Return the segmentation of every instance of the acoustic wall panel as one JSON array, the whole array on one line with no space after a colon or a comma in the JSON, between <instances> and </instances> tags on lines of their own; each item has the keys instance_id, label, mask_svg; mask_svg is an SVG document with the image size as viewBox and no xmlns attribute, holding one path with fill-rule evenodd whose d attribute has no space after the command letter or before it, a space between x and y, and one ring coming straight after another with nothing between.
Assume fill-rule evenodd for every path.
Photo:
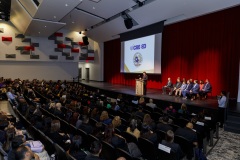
<instances>
[{"instance_id":1,"label":"acoustic wall panel","mask_svg":"<svg viewBox=\"0 0 240 160\"><path fill-rule=\"evenodd\" d=\"M16 54L6 54L5 57L8 58L16 58Z\"/></svg>"},{"instance_id":2,"label":"acoustic wall panel","mask_svg":"<svg viewBox=\"0 0 240 160\"><path fill-rule=\"evenodd\" d=\"M12 37L2 37L2 41L7 41L12 42Z\"/></svg>"}]
</instances>

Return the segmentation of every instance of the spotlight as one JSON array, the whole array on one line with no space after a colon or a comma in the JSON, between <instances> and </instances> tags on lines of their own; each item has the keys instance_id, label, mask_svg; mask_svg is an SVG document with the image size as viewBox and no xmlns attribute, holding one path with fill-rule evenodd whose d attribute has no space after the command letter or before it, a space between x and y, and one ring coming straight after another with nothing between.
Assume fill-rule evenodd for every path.
<instances>
[{"instance_id":1,"label":"spotlight","mask_svg":"<svg viewBox=\"0 0 240 160\"><path fill-rule=\"evenodd\" d=\"M127 29L131 29L133 27L133 23L131 18L126 18L125 20L124 18L124 23Z\"/></svg>"}]
</instances>

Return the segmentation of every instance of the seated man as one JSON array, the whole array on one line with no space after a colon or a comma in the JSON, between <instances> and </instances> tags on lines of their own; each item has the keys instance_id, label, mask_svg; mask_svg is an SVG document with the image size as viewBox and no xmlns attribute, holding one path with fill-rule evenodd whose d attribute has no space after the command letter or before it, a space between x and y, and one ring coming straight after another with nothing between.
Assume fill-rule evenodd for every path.
<instances>
[{"instance_id":1,"label":"seated man","mask_svg":"<svg viewBox=\"0 0 240 160\"><path fill-rule=\"evenodd\" d=\"M153 103L153 99L149 99L149 103L146 104L146 106L147 106L154 109L155 108L157 107L155 103Z\"/></svg>"},{"instance_id":2,"label":"seated man","mask_svg":"<svg viewBox=\"0 0 240 160\"><path fill-rule=\"evenodd\" d=\"M187 86L186 81L183 81L180 88L176 89L175 92L175 96L181 96L182 92L186 87Z\"/></svg>"},{"instance_id":3,"label":"seated man","mask_svg":"<svg viewBox=\"0 0 240 160\"><path fill-rule=\"evenodd\" d=\"M88 157L85 158L85 160L103 160L100 158L100 154L102 150L102 143L101 145L100 141L96 141L92 142L92 143L90 147L90 151L89 149L90 154L86 156Z\"/></svg>"},{"instance_id":4,"label":"seated man","mask_svg":"<svg viewBox=\"0 0 240 160\"><path fill-rule=\"evenodd\" d=\"M207 80L206 78L205 83L203 87L202 90L200 90L199 94L201 98L202 96L205 100L207 93L208 93L212 91L212 87L211 84L210 84L208 79Z\"/></svg>"},{"instance_id":5,"label":"seated man","mask_svg":"<svg viewBox=\"0 0 240 160\"><path fill-rule=\"evenodd\" d=\"M189 79L187 82L187 84L186 88L182 91L183 99L187 99L187 94L189 94L191 89L192 89L192 86Z\"/></svg>"},{"instance_id":6,"label":"seated man","mask_svg":"<svg viewBox=\"0 0 240 160\"><path fill-rule=\"evenodd\" d=\"M21 146L17 148L15 158L15 160L32 160L30 159L40 160L38 155L34 154L31 150L30 147L22 145Z\"/></svg>"},{"instance_id":7,"label":"seated man","mask_svg":"<svg viewBox=\"0 0 240 160\"><path fill-rule=\"evenodd\" d=\"M199 83L198 85L197 80L194 80L194 84L192 89L191 89L189 93L190 93L191 100L193 100L197 97L196 96L199 92Z\"/></svg>"},{"instance_id":8,"label":"seated man","mask_svg":"<svg viewBox=\"0 0 240 160\"><path fill-rule=\"evenodd\" d=\"M177 135L183 137L189 141L193 144L193 148L194 146L198 146L198 140L197 135L195 131L193 131L193 125L190 121L189 124L188 122L185 128L179 128L175 131L175 135ZM190 159L193 155L193 151L189 151L187 154L187 158Z\"/></svg>"},{"instance_id":9,"label":"seated man","mask_svg":"<svg viewBox=\"0 0 240 160\"><path fill-rule=\"evenodd\" d=\"M177 158L177 160L178 160L184 156L184 155L179 145L180 144L174 143L174 132L172 130L168 130L166 133L166 137L165 140L162 140L162 144L170 148L171 148L171 149L175 154L176 152Z\"/></svg>"},{"instance_id":10,"label":"seated man","mask_svg":"<svg viewBox=\"0 0 240 160\"><path fill-rule=\"evenodd\" d=\"M166 85L162 87L163 94L166 94L166 89L171 89L172 88L172 84L171 79L169 76L168 81Z\"/></svg>"},{"instance_id":11,"label":"seated man","mask_svg":"<svg viewBox=\"0 0 240 160\"><path fill-rule=\"evenodd\" d=\"M171 88L169 95L173 95L173 91L174 92L181 87L182 84L179 76L177 79L177 81L173 88Z\"/></svg>"}]
</instances>

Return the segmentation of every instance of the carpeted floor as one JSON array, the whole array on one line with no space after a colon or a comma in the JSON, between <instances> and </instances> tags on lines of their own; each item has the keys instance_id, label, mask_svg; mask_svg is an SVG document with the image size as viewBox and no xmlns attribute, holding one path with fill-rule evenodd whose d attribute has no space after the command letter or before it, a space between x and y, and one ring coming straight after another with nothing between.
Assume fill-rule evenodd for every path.
<instances>
[{"instance_id":1,"label":"carpeted floor","mask_svg":"<svg viewBox=\"0 0 240 160\"><path fill-rule=\"evenodd\" d=\"M236 134L224 131L225 130L221 129L219 131L219 136L220 138L217 143L213 148L211 152L208 154L207 159L210 160L240 160L240 134Z\"/></svg>"}]
</instances>

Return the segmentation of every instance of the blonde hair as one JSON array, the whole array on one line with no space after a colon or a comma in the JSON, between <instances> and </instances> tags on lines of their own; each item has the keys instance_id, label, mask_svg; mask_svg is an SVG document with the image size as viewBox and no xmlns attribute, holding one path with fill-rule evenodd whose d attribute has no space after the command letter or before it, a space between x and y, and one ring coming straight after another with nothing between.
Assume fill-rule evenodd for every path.
<instances>
[{"instance_id":1,"label":"blonde hair","mask_svg":"<svg viewBox=\"0 0 240 160\"><path fill-rule=\"evenodd\" d=\"M117 127L121 125L121 118L119 116L115 116L113 120L112 121L113 128Z\"/></svg>"},{"instance_id":2,"label":"blonde hair","mask_svg":"<svg viewBox=\"0 0 240 160\"><path fill-rule=\"evenodd\" d=\"M108 113L107 111L104 111L101 113L100 120L103 121L109 118Z\"/></svg>"},{"instance_id":3,"label":"blonde hair","mask_svg":"<svg viewBox=\"0 0 240 160\"><path fill-rule=\"evenodd\" d=\"M140 103L146 102L145 101L144 97L140 97L139 102Z\"/></svg>"},{"instance_id":4,"label":"blonde hair","mask_svg":"<svg viewBox=\"0 0 240 160\"><path fill-rule=\"evenodd\" d=\"M181 106L182 111L183 110L187 110L187 107L185 103L184 102Z\"/></svg>"}]
</instances>

